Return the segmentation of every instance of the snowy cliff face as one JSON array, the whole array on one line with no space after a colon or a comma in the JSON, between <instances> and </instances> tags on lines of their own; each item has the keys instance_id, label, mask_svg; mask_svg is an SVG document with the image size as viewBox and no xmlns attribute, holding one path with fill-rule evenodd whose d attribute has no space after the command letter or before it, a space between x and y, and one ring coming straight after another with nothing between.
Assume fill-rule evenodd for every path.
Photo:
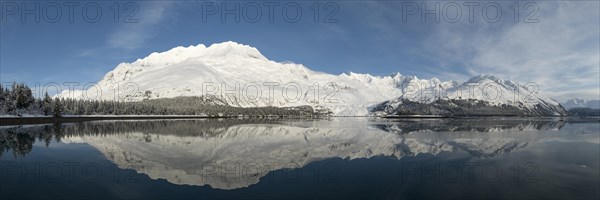
<instances>
[{"instance_id":1,"label":"snowy cliff face","mask_svg":"<svg viewBox=\"0 0 600 200\"><path fill-rule=\"evenodd\" d=\"M197 185L209 185L214 188L231 189L246 187L259 182L260 178L275 170L287 168L300 168L312 162L333 158L355 159L360 158L370 158L374 156L389 156L399 158L421 154L438 154L444 152L463 151L479 157L489 157L511 152L524 147L541 139L553 137L553 133L541 130L555 129L554 122L535 123L523 122L505 126L484 126L473 128L473 124L456 126L445 123L437 125L425 125L418 130L407 133L401 130L411 128L412 123L390 123L396 129L386 130L374 126L386 123L369 124L364 121L320 121L307 124L240 124L226 127L202 136L195 136L171 134L160 134L153 131L143 132L129 132L116 134L71 135L60 140L69 143L87 143L102 152L106 157L121 168L134 170L146 174L153 179L164 179L174 184ZM431 131L438 126L445 126L447 131Z\"/></svg>"},{"instance_id":2,"label":"snowy cliff face","mask_svg":"<svg viewBox=\"0 0 600 200\"><path fill-rule=\"evenodd\" d=\"M476 99L488 101L496 105L509 104L529 108L538 106L547 107L547 105L558 106L556 101L540 96L535 86L523 86L491 76L478 76L462 84L453 81L445 82L436 79L419 79L413 76L404 76L398 73L387 76L374 76L367 74L347 73L339 75L333 75L311 70L300 64L270 61L255 48L233 42L225 42L207 46L201 45L185 47L177 47L162 53L155 53L131 63L121 63L94 86L84 91L65 91L59 96L76 98L133 101L139 101L144 99L167 98L182 96L208 96L221 99L229 105L240 107L273 106L282 107L307 105L317 108L325 108L330 110L336 115L350 115L354 116L371 115L370 108L383 102L404 99L425 103L431 103L438 99Z\"/></svg>"}]
</instances>

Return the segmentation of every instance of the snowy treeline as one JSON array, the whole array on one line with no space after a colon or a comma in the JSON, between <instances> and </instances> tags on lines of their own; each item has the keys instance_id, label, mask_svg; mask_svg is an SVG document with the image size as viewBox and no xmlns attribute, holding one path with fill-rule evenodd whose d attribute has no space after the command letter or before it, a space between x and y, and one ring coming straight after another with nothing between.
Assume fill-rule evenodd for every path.
<instances>
[{"instance_id":1,"label":"snowy treeline","mask_svg":"<svg viewBox=\"0 0 600 200\"><path fill-rule=\"evenodd\" d=\"M5 87L0 84L0 115L21 115L25 114L40 115L38 114L50 115L56 112L59 116L62 112L62 105L59 98L53 100L46 94L44 98L40 99L33 96L32 91L28 86L24 84L15 83L10 87Z\"/></svg>"},{"instance_id":2,"label":"snowy treeline","mask_svg":"<svg viewBox=\"0 0 600 200\"><path fill-rule=\"evenodd\" d=\"M317 115L310 106L281 108L277 107L263 107L243 108L217 104L206 98L200 97L181 97L165 99L159 99L147 100L139 102L123 102L100 100L80 100L57 98L52 99L47 93L43 98L36 98L32 95L32 91L27 85L15 83L10 88L0 85L0 115L51 115L57 117L65 115L195 115L218 116L236 116L240 115L255 116L277 115L278 116L308 116Z\"/></svg>"}]
</instances>

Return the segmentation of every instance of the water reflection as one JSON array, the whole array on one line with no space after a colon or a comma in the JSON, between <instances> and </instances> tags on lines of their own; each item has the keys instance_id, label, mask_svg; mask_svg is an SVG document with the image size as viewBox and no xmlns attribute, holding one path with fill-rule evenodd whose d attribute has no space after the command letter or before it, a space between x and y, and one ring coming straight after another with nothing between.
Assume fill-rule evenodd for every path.
<instances>
[{"instance_id":1,"label":"water reflection","mask_svg":"<svg viewBox=\"0 0 600 200\"><path fill-rule=\"evenodd\" d=\"M153 179L164 179L173 184L188 185L209 185L214 188L231 189L246 187L257 183L268 173L278 169L299 168L316 161L332 158L357 159L378 156L388 156L398 158L426 153L435 155L445 152L466 152L476 157L492 157L512 152L540 140L556 138L564 133L559 131L569 122L552 120L492 119L450 120L387 120L343 119L307 121L239 120L176 120L154 121L112 121L32 126L17 126L0 128L0 157L11 151L14 157L26 156L32 149L35 141L43 141L47 146L53 140L65 143L86 143L97 149L108 159L123 169L130 169L146 174ZM593 129L577 133L598 133Z\"/></svg>"}]
</instances>

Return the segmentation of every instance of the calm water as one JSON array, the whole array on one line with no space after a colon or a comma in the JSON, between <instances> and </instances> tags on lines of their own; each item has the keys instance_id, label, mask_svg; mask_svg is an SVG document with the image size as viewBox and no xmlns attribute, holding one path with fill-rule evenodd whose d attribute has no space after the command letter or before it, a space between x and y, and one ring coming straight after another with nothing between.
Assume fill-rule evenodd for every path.
<instances>
[{"instance_id":1,"label":"calm water","mask_svg":"<svg viewBox=\"0 0 600 200\"><path fill-rule=\"evenodd\" d=\"M312 198L362 199L366 198L409 199L437 198L442 199L574 199L600 199L600 124L598 120L584 121L528 120L520 119L422 120L391 120L360 118L335 118L328 120L305 121L301 120L278 121L229 119L225 120L108 121L71 124L0 127L0 199L109 199L132 198L136 199L239 198L301 199Z\"/></svg>"}]
</instances>

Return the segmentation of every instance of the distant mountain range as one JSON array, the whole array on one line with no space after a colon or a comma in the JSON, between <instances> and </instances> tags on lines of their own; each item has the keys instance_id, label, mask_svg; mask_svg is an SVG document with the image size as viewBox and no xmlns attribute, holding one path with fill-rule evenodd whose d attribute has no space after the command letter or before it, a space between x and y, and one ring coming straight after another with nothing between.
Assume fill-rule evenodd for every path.
<instances>
[{"instance_id":1,"label":"distant mountain range","mask_svg":"<svg viewBox=\"0 0 600 200\"><path fill-rule=\"evenodd\" d=\"M121 63L113 70L107 73L95 86L87 90L63 91L59 96L79 99L96 97L105 100L141 101L146 99L169 98L184 96L202 96L227 105L239 107L249 107L270 106L279 107L310 106L316 109L329 111L335 116L400 115L406 114L417 115L504 115L527 116L565 116L567 112L557 101L540 95L535 87L520 84L491 75L479 75L463 83L455 81L441 81L437 78L427 79L420 79L414 76L405 76L398 73L385 76L374 76L369 74L347 73L335 75L314 71L302 65L288 62L277 62L269 60L253 47L233 42L225 42L208 46L202 45L174 48L165 52L155 53L131 63Z\"/></svg>"},{"instance_id":2,"label":"distant mountain range","mask_svg":"<svg viewBox=\"0 0 600 200\"><path fill-rule=\"evenodd\" d=\"M575 98L566 101L562 103L563 107L567 108L565 109L578 108L585 108L600 109L600 100L587 100Z\"/></svg>"}]
</instances>

